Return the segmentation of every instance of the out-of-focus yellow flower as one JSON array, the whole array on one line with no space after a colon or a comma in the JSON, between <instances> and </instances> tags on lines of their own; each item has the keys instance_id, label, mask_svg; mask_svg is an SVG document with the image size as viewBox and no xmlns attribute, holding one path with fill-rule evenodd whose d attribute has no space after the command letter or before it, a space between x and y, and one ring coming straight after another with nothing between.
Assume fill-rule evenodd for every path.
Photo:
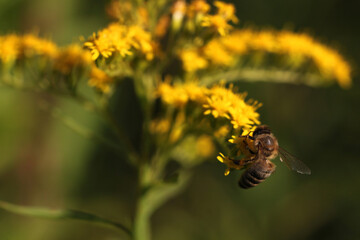
<instances>
[{"instance_id":1,"label":"out-of-focus yellow flower","mask_svg":"<svg viewBox=\"0 0 360 240\"><path fill-rule=\"evenodd\" d=\"M185 105L188 101L189 98L186 92L183 88L180 88L172 87L170 84L164 83L158 87L157 93L162 99L166 104L173 105L176 107L181 107Z\"/></svg>"},{"instance_id":2,"label":"out-of-focus yellow flower","mask_svg":"<svg viewBox=\"0 0 360 240\"><path fill-rule=\"evenodd\" d=\"M6 63L14 61L18 56L19 54L20 39L17 35L11 34L12 35L2 36L0 38L0 58L2 62Z\"/></svg>"},{"instance_id":3,"label":"out-of-focus yellow flower","mask_svg":"<svg viewBox=\"0 0 360 240\"><path fill-rule=\"evenodd\" d=\"M197 49L187 49L182 51L181 50L180 56L181 60L182 60L185 71L189 72L193 72L198 70L206 68L208 66L208 62L205 58L200 56Z\"/></svg>"},{"instance_id":4,"label":"out-of-focus yellow flower","mask_svg":"<svg viewBox=\"0 0 360 240\"><path fill-rule=\"evenodd\" d=\"M73 44L59 51L59 52L55 60L54 67L62 73L65 74L70 74L74 68L84 68L88 67L89 68L89 70L92 65L92 61L91 56L89 52L82 49L79 45Z\"/></svg>"},{"instance_id":5,"label":"out-of-focus yellow flower","mask_svg":"<svg viewBox=\"0 0 360 240\"><path fill-rule=\"evenodd\" d=\"M162 119L158 120L154 120L150 122L150 124L149 129L151 133L156 134L163 134L168 132L170 128L170 121L167 119Z\"/></svg>"},{"instance_id":6,"label":"out-of-focus yellow flower","mask_svg":"<svg viewBox=\"0 0 360 240\"><path fill-rule=\"evenodd\" d=\"M344 88L351 86L351 67L338 52L318 42L308 35L303 33L300 34L287 31L257 30L247 29L234 31L227 35L213 39L204 46L198 48L194 48L186 55L181 56L184 66L184 70L191 72L206 68L213 66L230 66L243 55L248 55L260 53L263 54L273 54L286 59L288 65L295 69L301 67L306 61L313 64L318 70L322 77L323 82L335 80ZM205 64L207 62L212 64ZM197 64L192 64L194 62Z\"/></svg>"},{"instance_id":7,"label":"out-of-focus yellow flower","mask_svg":"<svg viewBox=\"0 0 360 240\"><path fill-rule=\"evenodd\" d=\"M151 38L151 36L149 32L147 32L138 26L134 25L135 26L130 26L127 38L131 39L129 40L131 44L135 49L139 50L145 55L147 60L149 60L153 59L153 48Z\"/></svg>"},{"instance_id":8,"label":"out-of-focus yellow flower","mask_svg":"<svg viewBox=\"0 0 360 240\"><path fill-rule=\"evenodd\" d=\"M219 138L224 138L230 131L230 127L226 125L222 126L217 130L214 133L214 135L215 137L221 139Z\"/></svg>"},{"instance_id":9,"label":"out-of-focus yellow flower","mask_svg":"<svg viewBox=\"0 0 360 240\"><path fill-rule=\"evenodd\" d=\"M202 135L197 138L196 147L196 151L198 155L204 158L209 157L215 152L215 147L213 141L211 137L207 135Z\"/></svg>"},{"instance_id":10,"label":"out-of-focus yellow flower","mask_svg":"<svg viewBox=\"0 0 360 240\"><path fill-rule=\"evenodd\" d=\"M138 50L144 54L149 61L153 58L153 49L151 41L151 35L139 26L135 25L129 27L118 23L112 23L106 28L93 35L88 41L84 43L84 47L90 48L93 60L96 60L100 55L106 58L110 57L113 53L117 52L123 57L134 54L132 48Z\"/></svg>"},{"instance_id":11,"label":"out-of-focus yellow flower","mask_svg":"<svg viewBox=\"0 0 360 240\"><path fill-rule=\"evenodd\" d=\"M211 41L205 46L203 51L206 58L210 60L213 64L223 66L230 66L234 63L234 59L232 54L226 50L226 48L220 42L215 40L216 41Z\"/></svg>"},{"instance_id":12,"label":"out-of-focus yellow flower","mask_svg":"<svg viewBox=\"0 0 360 240\"><path fill-rule=\"evenodd\" d=\"M211 27L213 28L222 36L226 35L231 28L232 30L232 26L228 24L227 20L223 17L220 15L206 15L208 16L204 16L203 21L201 25L204 27Z\"/></svg>"},{"instance_id":13,"label":"out-of-focus yellow flower","mask_svg":"<svg viewBox=\"0 0 360 240\"><path fill-rule=\"evenodd\" d=\"M213 15L207 14L209 15L204 16L202 20L202 26L207 27L211 27L213 28L222 36L226 35L232 27L228 22L230 21L237 24L238 20L235 14L235 8L232 4L228 4L224 2L219 1L215 1L214 5L218 8L217 13L218 14Z\"/></svg>"},{"instance_id":14,"label":"out-of-focus yellow flower","mask_svg":"<svg viewBox=\"0 0 360 240\"><path fill-rule=\"evenodd\" d=\"M89 84L90 86L95 87L101 91L105 93L109 93L111 89L110 85L113 83L113 79L103 71L100 69L96 67L93 67L91 70Z\"/></svg>"},{"instance_id":15,"label":"out-of-focus yellow flower","mask_svg":"<svg viewBox=\"0 0 360 240\"><path fill-rule=\"evenodd\" d=\"M233 22L233 23L237 23L238 21L238 19L235 14L236 10L234 5L233 4L229 4L221 1L215 1L214 4L218 9L218 13L216 14L223 16L223 17L225 20L229 20Z\"/></svg>"},{"instance_id":16,"label":"out-of-focus yellow flower","mask_svg":"<svg viewBox=\"0 0 360 240\"><path fill-rule=\"evenodd\" d=\"M30 57L34 55L44 55L49 57L52 58L56 57L58 53L58 48L53 42L43 39L42 39L30 34L26 34L28 35L24 35L21 39L21 50L26 57Z\"/></svg>"},{"instance_id":17,"label":"out-of-focus yellow flower","mask_svg":"<svg viewBox=\"0 0 360 240\"><path fill-rule=\"evenodd\" d=\"M210 5L204 0L192 0L187 9L187 14L189 18L193 18L198 15L203 15L209 12L210 8Z\"/></svg>"},{"instance_id":18,"label":"out-of-focus yellow flower","mask_svg":"<svg viewBox=\"0 0 360 240\"><path fill-rule=\"evenodd\" d=\"M0 37L0 59L4 62L8 62L13 61L18 58L27 58L35 56L35 55L48 57L52 59L56 57L58 53L58 48L53 42L37 37L33 35L29 34L23 36L19 36L13 34Z\"/></svg>"},{"instance_id":19,"label":"out-of-focus yellow flower","mask_svg":"<svg viewBox=\"0 0 360 240\"><path fill-rule=\"evenodd\" d=\"M188 101L194 101L200 103L204 103L204 102L206 98L206 93L207 89L204 87L199 86L195 83L190 82L183 85L171 86L171 85L167 83L163 83L158 87L157 94L159 97L160 95L162 99L166 104L173 105L176 107L181 107L185 105Z\"/></svg>"}]
</instances>

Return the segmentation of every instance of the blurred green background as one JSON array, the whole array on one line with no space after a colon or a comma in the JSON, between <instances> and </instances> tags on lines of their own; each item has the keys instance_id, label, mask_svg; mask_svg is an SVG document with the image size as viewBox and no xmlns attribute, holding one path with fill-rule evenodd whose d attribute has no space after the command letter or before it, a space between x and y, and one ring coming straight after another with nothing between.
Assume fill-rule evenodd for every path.
<instances>
[{"instance_id":1,"label":"blurred green background","mask_svg":"<svg viewBox=\"0 0 360 240\"><path fill-rule=\"evenodd\" d=\"M335 85L327 88L312 88L300 85L261 83L239 83L239 90L248 92L249 97L256 99L265 104L259 110L262 122L271 126L281 145L300 158L312 169L312 176L302 176L290 171L276 159L277 171L264 183L253 189L245 191L238 188L237 183L240 173L234 172L227 177L223 176L224 166L213 157L194 170L194 176L185 192L171 200L156 212L152 219L153 240L214 239L360 239L360 173L359 141L360 131L360 91L359 80L356 74L360 59L359 2L347 0L290 0L253 0L249 1L236 1L238 16L242 23L278 29L291 26L293 30L310 32L313 36L338 49L351 63L354 69L354 84L350 90L344 90ZM38 108L39 101L44 99L62 108L85 126L100 131L106 131L97 117L82 110L80 106L65 99L60 99L45 95L39 95L0 88L0 199L19 204L77 209L92 212L107 218L129 224L134 205L135 193L135 172L107 148L81 137ZM78 36L88 36L107 25L109 21L104 10L107 1L83 0L74 1L36 0L0 0L0 34L20 33L32 31L51 38L61 46L78 40ZM124 237L116 232L80 222L57 222L18 216L0 210L0 239L10 240L67 239L120 239ZM139 114L133 110L131 97L120 92L113 107L120 115L119 120L129 125L129 134L136 134L136 126L132 125L132 119Z\"/></svg>"}]
</instances>

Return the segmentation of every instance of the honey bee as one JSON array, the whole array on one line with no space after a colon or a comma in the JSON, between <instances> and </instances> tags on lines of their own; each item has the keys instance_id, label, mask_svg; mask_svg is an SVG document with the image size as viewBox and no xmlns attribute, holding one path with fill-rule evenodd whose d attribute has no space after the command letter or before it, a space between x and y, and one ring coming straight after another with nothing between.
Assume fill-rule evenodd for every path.
<instances>
[{"instance_id":1,"label":"honey bee","mask_svg":"<svg viewBox=\"0 0 360 240\"><path fill-rule=\"evenodd\" d=\"M239 187L246 189L256 186L270 176L274 172L276 167L274 163L270 161L280 154L280 160L286 164L290 169L302 174L311 174L311 170L301 161L279 146L278 142L268 126L263 125L257 127L253 132L252 136L250 134L241 137L240 150L245 156L244 158L237 162L238 165L247 166L239 181Z\"/></svg>"}]
</instances>

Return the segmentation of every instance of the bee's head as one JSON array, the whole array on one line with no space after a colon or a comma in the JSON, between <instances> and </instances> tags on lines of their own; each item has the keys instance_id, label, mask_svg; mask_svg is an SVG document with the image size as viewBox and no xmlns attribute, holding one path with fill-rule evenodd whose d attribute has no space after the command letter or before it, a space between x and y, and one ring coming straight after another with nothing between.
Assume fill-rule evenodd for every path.
<instances>
[{"instance_id":1,"label":"bee's head","mask_svg":"<svg viewBox=\"0 0 360 240\"><path fill-rule=\"evenodd\" d=\"M255 145L264 156L268 157L272 156L277 153L278 144L277 140L273 135L269 127L265 125L264 125L257 127L253 133L253 137L255 138Z\"/></svg>"}]
</instances>

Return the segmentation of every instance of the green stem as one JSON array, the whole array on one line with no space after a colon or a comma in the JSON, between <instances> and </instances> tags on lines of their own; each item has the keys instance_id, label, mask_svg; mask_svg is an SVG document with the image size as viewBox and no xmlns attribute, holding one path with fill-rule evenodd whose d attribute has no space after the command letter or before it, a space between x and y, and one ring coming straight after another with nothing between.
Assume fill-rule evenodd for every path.
<instances>
[{"instance_id":1,"label":"green stem","mask_svg":"<svg viewBox=\"0 0 360 240\"><path fill-rule=\"evenodd\" d=\"M240 70L231 70L208 76L203 77L201 80L202 85L210 86L214 84L218 83L223 80L227 82L242 81L256 82L257 81L265 81L283 83L301 83L306 84L312 86L317 86L321 84L321 83L325 84L327 83L318 76L314 74L306 73L308 74L293 71L281 70L271 70L251 68L244 68Z\"/></svg>"},{"instance_id":2,"label":"green stem","mask_svg":"<svg viewBox=\"0 0 360 240\"><path fill-rule=\"evenodd\" d=\"M173 183L153 182L147 185L142 185L137 204L134 222L134 227L133 232L134 240L151 240L151 228L150 223L151 217L155 211L161 207L165 203L172 198L179 194L185 187L191 175L189 172L184 170L179 173L179 177L177 182ZM152 169L148 169L144 168L139 176L139 181L146 181L148 174L153 174Z\"/></svg>"},{"instance_id":3,"label":"green stem","mask_svg":"<svg viewBox=\"0 0 360 240\"><path fill-rule=\"evenodd\" d=\"M122 224L113 221L88 213L82 211L72 210L57 210L45 208L31 207L22 206L9 203L0 200L0 208L4 210L12 213L19 214L25 216L50 219L57 220L80 220L106 227L114 229L119 231L124 232L130 237L132 236L132 231L127 227Z\"/></svg>"}]
</instances>

